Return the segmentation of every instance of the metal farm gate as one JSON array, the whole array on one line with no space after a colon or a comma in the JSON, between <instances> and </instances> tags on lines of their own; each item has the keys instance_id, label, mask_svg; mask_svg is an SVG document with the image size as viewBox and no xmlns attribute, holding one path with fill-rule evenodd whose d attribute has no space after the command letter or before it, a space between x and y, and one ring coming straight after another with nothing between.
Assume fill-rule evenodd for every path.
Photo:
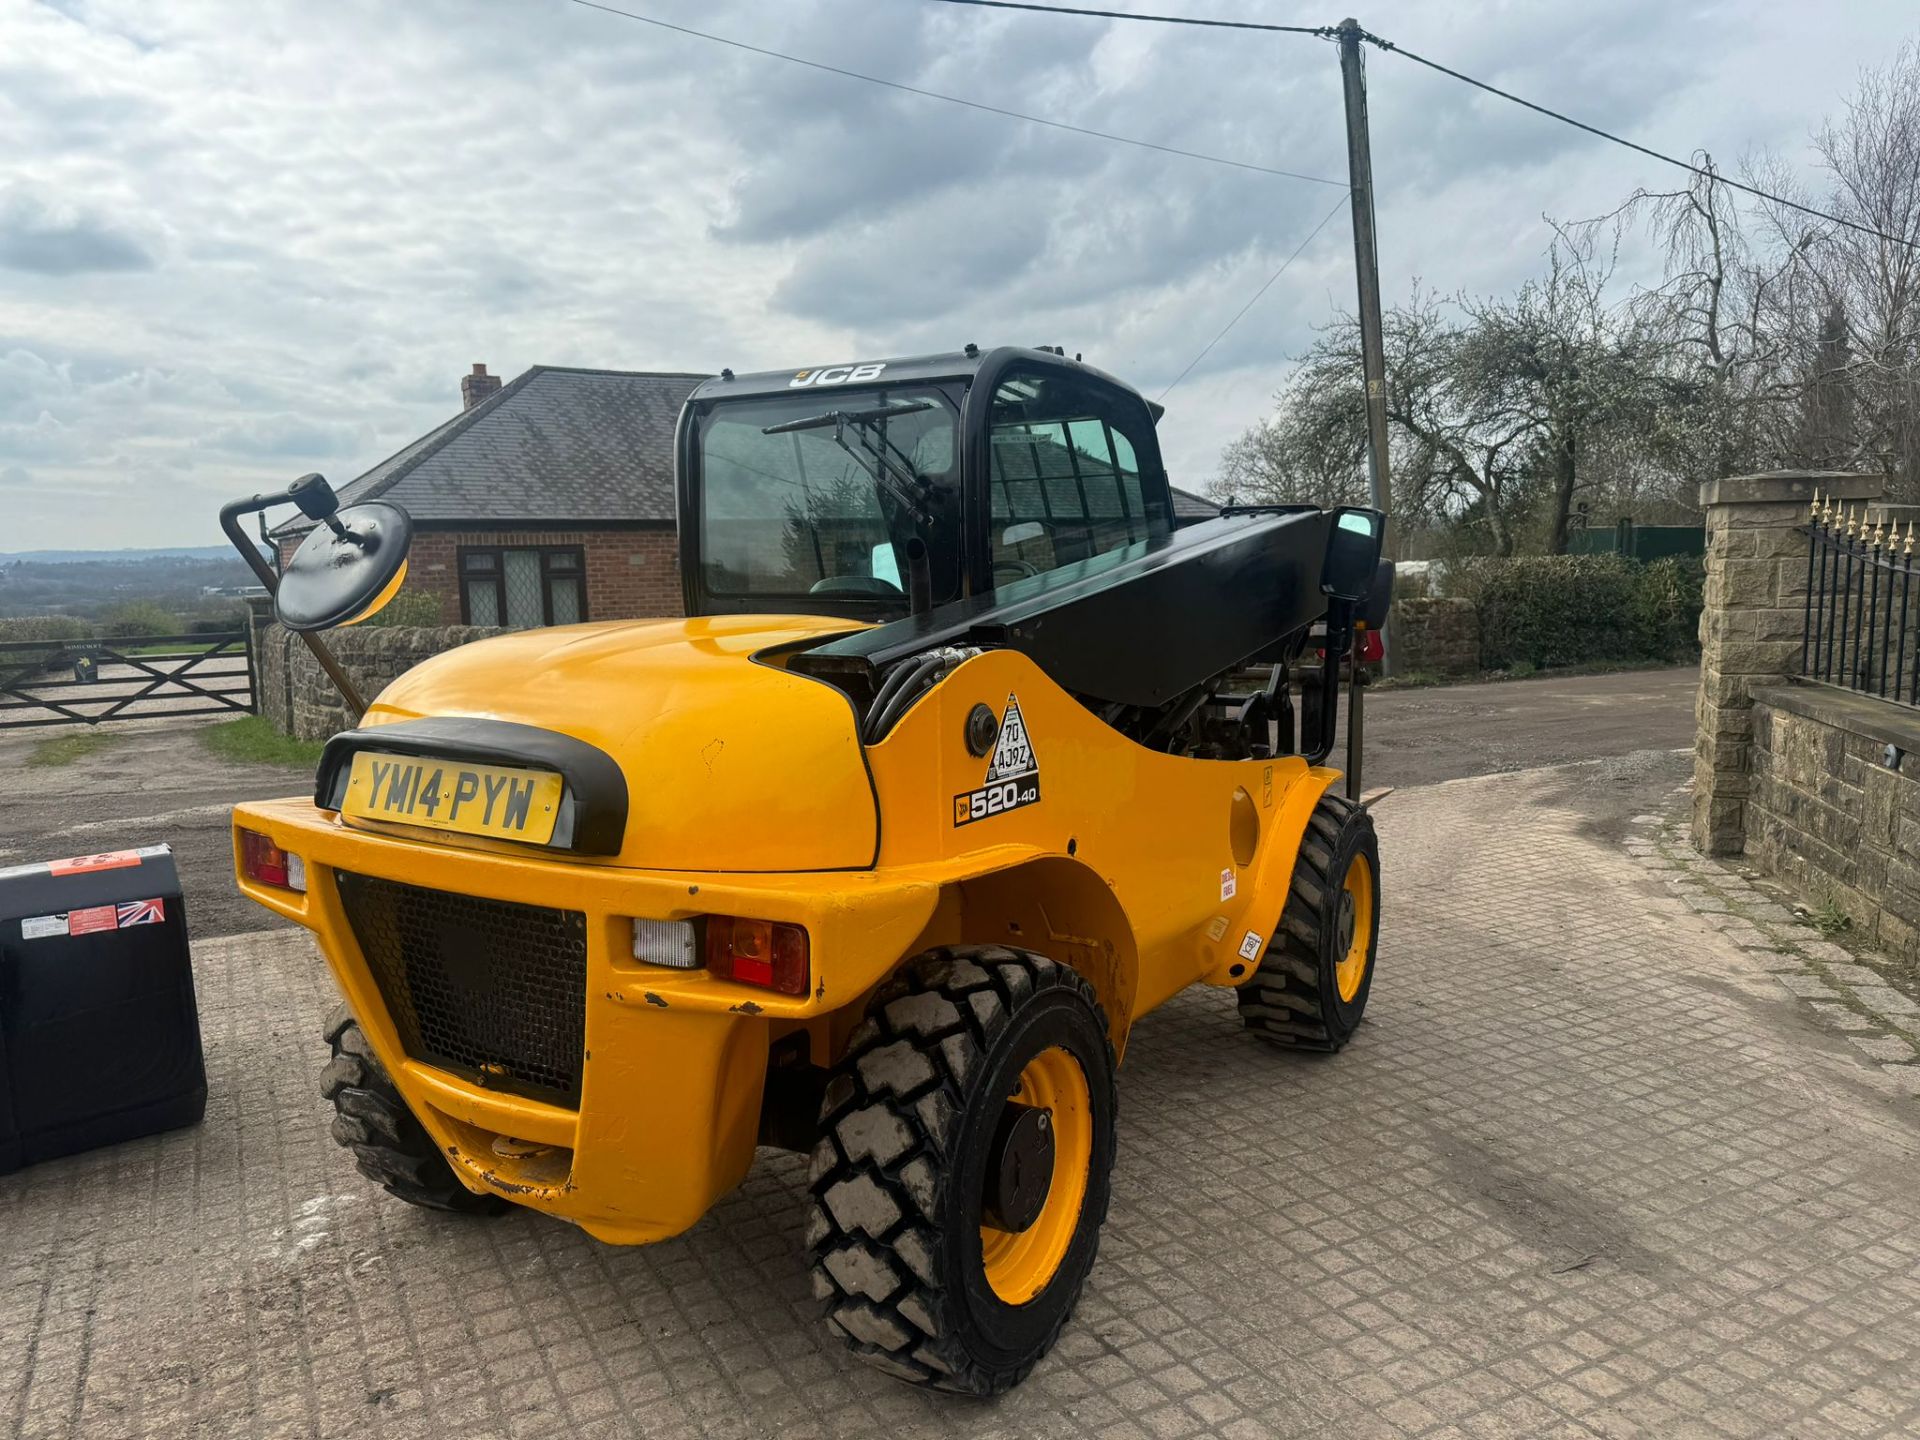
<instances>
[{"instance_id":1,"label":"metal farm gate","mask_svg":"<svg viewBox=\"0 0 1920 1440\"><path fill-rule=\"evenodd\" d=\"M226 713L248 714L254 711L253 674L245 630L208 634L101 640L0 642L0 729Z\"/></svg>"}]
</instances>

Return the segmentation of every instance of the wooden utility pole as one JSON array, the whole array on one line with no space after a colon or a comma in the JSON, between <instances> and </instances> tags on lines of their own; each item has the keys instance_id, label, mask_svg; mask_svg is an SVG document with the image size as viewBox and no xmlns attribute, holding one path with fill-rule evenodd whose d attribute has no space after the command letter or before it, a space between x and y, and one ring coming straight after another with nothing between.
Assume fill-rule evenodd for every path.
<instances>
[{"instance_id":1,"label":"wooden utility pole","mask_svg":"<svg viewBox=\"0 0 1920 1440\"><path fill-rule=\"evenodd\" d=\"M1350 200L1355 253L1367 412L1371 504L1384 514L1390 513L1391 497L1388 451L1383 341L1364 67L1361 50L1362 29L1356 19L1347 18L1338 29L1344 92L1350 181Z\"/></svg>"},{"instance_id":2,"label":"wooden utility pole","mask_svg":"<svg viewBox=\"0 0 1920 1440\"><path fill-rule=\"evenodd\" d=\"M1369 137L1361 27L1351 16L1338 27L1349 159L1350 203L1356 262L1358 304L1366 401L1371 505L1385 516L1390 516L1391 498L1382 327ZM1382 625L1383 674L1391 675L1395 668L1386 625ZM1357 724L1357 713L1348 723Z\"/></svg>"}]
</instances>

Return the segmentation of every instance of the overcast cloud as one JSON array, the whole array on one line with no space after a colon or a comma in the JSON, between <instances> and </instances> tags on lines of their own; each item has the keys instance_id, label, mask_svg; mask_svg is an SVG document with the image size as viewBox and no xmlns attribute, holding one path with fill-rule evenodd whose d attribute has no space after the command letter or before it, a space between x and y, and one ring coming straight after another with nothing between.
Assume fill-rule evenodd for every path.
<instances>
[{"instance_id":1,"label":"overcast cloud","mask_svg":"<svg viewBox=\"0 0 1920 1440\"><path fill-rule=\"evenodd\" d=\"M811 365L977 343L1060 343L1157 395L1339 200L1340 190L1134 150L858 83L551 0L246 0L0 0L0 550L216 543L218 504L316 468L342 482L457 410L459 376L476 360L509 377L536 363L684 370ZM1343 180L1337 54L1323 41L986 12L906 0L632 0L626 8L898 81L1171 145ZM1371 0L1362 23L1412 49L1665 149L1772 147L1814 182L1807 131L1919 21L1911 0L1561 3ZM1444 292L1506 289L1535 268L1549 238L1542 213L1577 219L1670 176L1648 162L1377 52L1369 60L1383 283L1391 300L1418 278ZM1257 417L1314 326L1352 303L1352 242L1342 214L1170 399L1162 437L1177 484L1203 485L1223 445ZM1118 1L1195 14L1333 22L1341 13L1243 0Z\"/></svg>"}]
</instances>

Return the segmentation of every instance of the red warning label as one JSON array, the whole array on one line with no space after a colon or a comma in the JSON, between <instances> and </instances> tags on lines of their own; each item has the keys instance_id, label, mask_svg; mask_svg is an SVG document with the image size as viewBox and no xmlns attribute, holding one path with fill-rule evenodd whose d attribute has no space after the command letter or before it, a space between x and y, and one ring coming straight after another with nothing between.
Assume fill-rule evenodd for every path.
<instances>
[{"instance_id":1,"label":"red warning label","mask_svg":"<svg viewBox=\"0 0 1920 1440\"><path fill-rule=\"evenodd\" d=\"M68 935L75 936L118 929L117 907L112 904L68 911Z\"/></svg>"}]
</instances>

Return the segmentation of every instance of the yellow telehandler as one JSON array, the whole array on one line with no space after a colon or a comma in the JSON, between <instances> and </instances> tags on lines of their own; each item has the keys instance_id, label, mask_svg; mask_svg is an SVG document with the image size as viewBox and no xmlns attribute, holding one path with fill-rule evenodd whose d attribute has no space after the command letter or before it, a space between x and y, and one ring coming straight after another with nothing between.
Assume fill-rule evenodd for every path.
<instances>
[{"instance_id":1,"label":"yellow telehandler","mask_svg":"<svg viewBox=\"0 0 1920 1440\"><path fill-rule=\"evenodd\" d=\"M1247 506L1177 528L1150 404L1129 386L1054 349L968 347L952 354L710 379L684 405L675 445L685 617L522 630L446 652L403 675L324 749L312 797L236 807L233 851L243 891L316 935L345 1002L326 1031L333 1132L366 1175L406 1202L460 1212L525 1205L617 1244L681 1234L745 1176L761 1144L810 1153L808 1257L827 1321L864 1361L922 1385L987 1395L1016 1385L1056 1341L1093 1266L1115 1158L1116 1068L1134 1021L1193 983L1232 988L1247 1029L1283 1047L1336 1051L1355 1034L1373 977L1381 886L1374 830L1358 791L1362 643L1375 638L1391 581L1375 510ZM227 531L277 592L277 609L360 703L316 632L367 615L404 584L409 518L383 501L342 507L317 475L222 511ZM317 522L281 577L264 568L237 520L285 500ZM1342 690L1348 695L1347 785L1328 767Z\"/></svg>"}]
</instances>

